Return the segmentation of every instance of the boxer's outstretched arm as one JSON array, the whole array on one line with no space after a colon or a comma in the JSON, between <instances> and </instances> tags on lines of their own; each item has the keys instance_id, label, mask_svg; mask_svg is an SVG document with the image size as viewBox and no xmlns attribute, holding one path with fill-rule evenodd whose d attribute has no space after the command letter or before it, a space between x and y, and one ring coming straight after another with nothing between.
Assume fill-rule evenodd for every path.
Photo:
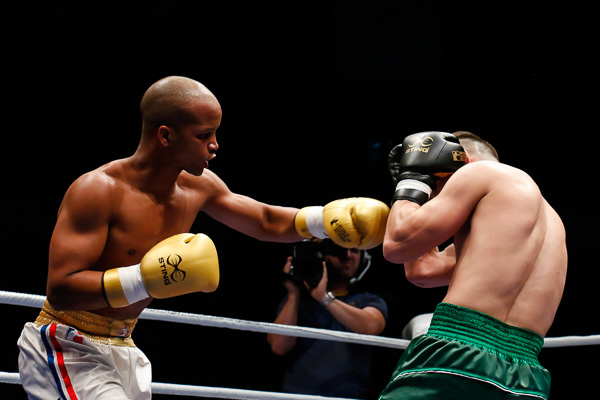
<instances>
[{"instance_id":1,"label":"boxer's outstretched arm","mask_svg":"<svg viewBox=\"0 0 600 400\"><path fill-rule=\"evenodd\" d=\"M383 236L389 210L388 206L378 200L358 197L332 201L324 206L309 206L301 209L269 205L257 201L251 198L231 192L222 180L209 171L205 171L205 178L199 190L208 190L209 195L203 207L204 211L215 219L236 230L260 240L282 242L292 242L307 238L330 238L338 245L348 248L370 249L380 244L383 240Z\"/></svg>"},{"instance_id":2,"label":"boxer's outstretched arm","mask_svg":"<svg viewBox=\"0 0 600 400\"><path fill-rule=\"evenodd\" d=\"M279 242L294 242L302 239L298 234L294 226L294 218L298 210L298 208L269 205L243 195L231 192L227 186L220 178L210 171L206 170L203 176L202 187L198 188L210 194L202 210L213 218L235 230L260 240Z\"/></svg>"}]
</instances>

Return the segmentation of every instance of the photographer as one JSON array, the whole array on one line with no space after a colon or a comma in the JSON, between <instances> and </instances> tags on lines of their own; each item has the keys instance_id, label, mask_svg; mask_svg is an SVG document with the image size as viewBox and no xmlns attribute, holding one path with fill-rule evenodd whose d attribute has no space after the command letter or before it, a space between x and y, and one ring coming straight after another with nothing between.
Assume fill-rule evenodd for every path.
<instances>
[{"instance_id":1,"label":"photographer","mask_svg":"<svg viewBox=\"0 0 600 400\"><path fill-rule=\"evenodd\" d=\"M356 290L354 286L370 266L370 257L365 250L341 248L326 238L321 243L303 242L294 247L294 257L288 257L283 271L288 278L283 283L288 292L279 309L279 314L274 322L279 324L294 325L375 335L380 334L385 328L387 313L387 305L381 297ZM343 397L364 398L368 394L371 363L371 347L367 346L341 342L300 338L284 335L268 334L267 340L276 355L286 356L282 388L283 392Z\"/></svg>"}]
</instances>

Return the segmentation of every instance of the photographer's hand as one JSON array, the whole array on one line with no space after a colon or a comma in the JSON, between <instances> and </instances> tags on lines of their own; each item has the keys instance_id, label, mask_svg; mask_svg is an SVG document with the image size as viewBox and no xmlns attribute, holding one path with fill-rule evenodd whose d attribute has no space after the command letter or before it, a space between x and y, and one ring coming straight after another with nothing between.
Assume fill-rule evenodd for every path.
<instances>
[{"instance_id":1,"label":"photographer's hand","mask_svg":"<svg viewBox=\"0 0 600 400\"><path fill-rule=\"evenodd\" d=\"M323 276L318 285L311 290L309 286L305 281L305 285L314 299L321 304L332 314L334 318L351 331L356 333L376 335L380 334L385 327L385 319L380 311L373 307L358 308L337 299L330 299L326 302L328 280L325 262L323 262Z\"/></svg>"},{"instance_id":2,"label":"photographer's hand","mask_svg":"<svg viewBox=\"0 0 600 400\"><path fill-rule=\"evenodd\" d=\"M327 290L328 280L326 264L327 263L323 262L323 274L321 279L318 285L311 289L309 285L306 281L304 283L310 294L317 302L322 303L325 298L327 294Z\"/></svg>"},{"instance_id":3,"label":"photographer's hand","mask_svg":"<svg viewBox=\"0 0 600 400\"><path fill-rule=\"evenodd\" d=\"M286 279L283 283L284 286L290 295L298 295L300 292L301 287L297 284L291 279ZM292 261L293 257L289 256L291 257L288 257L285 265L283 271L286 275L289 275L292 264Z\"/></svg>"}]
</instances>

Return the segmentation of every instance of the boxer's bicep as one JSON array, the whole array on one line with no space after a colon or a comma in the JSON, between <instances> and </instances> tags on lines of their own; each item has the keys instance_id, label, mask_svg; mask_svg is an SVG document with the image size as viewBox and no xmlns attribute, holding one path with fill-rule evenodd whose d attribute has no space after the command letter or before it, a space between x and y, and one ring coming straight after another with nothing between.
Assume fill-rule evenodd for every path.
<instances>
[{"instance_id":1,"label":"boxer's bicep","mask_svg":"<svg viewBox=\"0 0 600 400\"><path fill-rule=\"evenodd\" d=\"M87 286L94 286L90 289L95 291L101 286L97 271L91 271L97 262L105 247L109 226L109 219L110 207L109 200L99 187L97 182L76 181L67 192L63 200L49 246L48 282L47 287L48 297L57 301L61 298L70 296L71 287L85 291Z\"/></svg>"}]
</instances>

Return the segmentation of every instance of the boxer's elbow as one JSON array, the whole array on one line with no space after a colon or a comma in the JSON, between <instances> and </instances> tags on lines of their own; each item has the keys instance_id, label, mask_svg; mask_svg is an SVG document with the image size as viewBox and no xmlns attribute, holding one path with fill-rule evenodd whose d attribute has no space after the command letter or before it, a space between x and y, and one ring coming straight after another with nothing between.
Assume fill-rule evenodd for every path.
<instances>
[{"instance_id":1,"label":"boxer's elbow","mask_svg":"<svg viewBox=\"0 0 600 400\"><path fill-rule=\"evenodd\" d=\"M65 311L72 307L71 302L67 300L68 298L59 287L48 284L46 292L46 298L48 302L53 309L57 311Z\"/></svg>"},{"instance_id":2,"label":"boxer's elbow","mask_svg":"<svg viewBox=\"0 0 600 400\"><path fill-rule=\"evenodd\" d=\"M389 239L385 239L383 243L383 252L384 258L388 261L392 263L398 264L402 264L408 260L410 260L409 255L409 248L401 242Z\"/></svg>"},{"instance_id":3,"label":"boxer's elbow","mask_svg":"<svg viewBox=\"0 0 600 400\"><path fill-rule=\"evenodd\" d=\"M412 284L418 287L426 288L435 287L432 284L432 277L426 273L422 271L418 271L411 269L405 267L405 272L407 280Z\"/></svg>"},{"instance_id":4,"label":"boxer's elbow","mask_svg":"<svg viewBox=\"0 0 600 400\"><path fill-rule=\"evenodd\" d=\"M397 264L404 264L416 260L426 254L430 248L428 243L416 240L412 237L406 236L404 237L386 238L383 243L382 251L385 259L390 262Z\"/></svg>"},{"instance_id":5,"label":"boxer's elbow","mask_svg":"<svg viewBox=\"0 0 600 400\"><path fill-rule=\"evenodd\" d=\"M388 225L385 234L382 249L384 257L387 261L397 264L401 264L414 259L419 256L415 245L415 241L413 237L413 231L408 225L402 226L395 226L391 227Z\"/></svg>"},{"instance_id":6,"label":"boxer's elbow","mask_svg":"<svg viewBox=\"0 0 600 400\"><path fill-rule=\"evenodd\" d=\"M446 276L436 269L431 267L428 263L421 262L417 261L408 262L404 263L406 279L412 284L418 287L425 288L432 288L444 286L447 286L449 282Z\"/></svg>"},{"instance_id":7,"label":"boxer's elbow","mask_svg":"<svg viewBox=\"0 0 600 400\"><path fill-rule=\"evenodd\" d=\"M46 299L52 308L57 311L79 310L83 306L83 302L79 295L82 285L76 286L74 287L68 279L53 279L49 277L46 288Z\"/></svg>"}]
</instances>

